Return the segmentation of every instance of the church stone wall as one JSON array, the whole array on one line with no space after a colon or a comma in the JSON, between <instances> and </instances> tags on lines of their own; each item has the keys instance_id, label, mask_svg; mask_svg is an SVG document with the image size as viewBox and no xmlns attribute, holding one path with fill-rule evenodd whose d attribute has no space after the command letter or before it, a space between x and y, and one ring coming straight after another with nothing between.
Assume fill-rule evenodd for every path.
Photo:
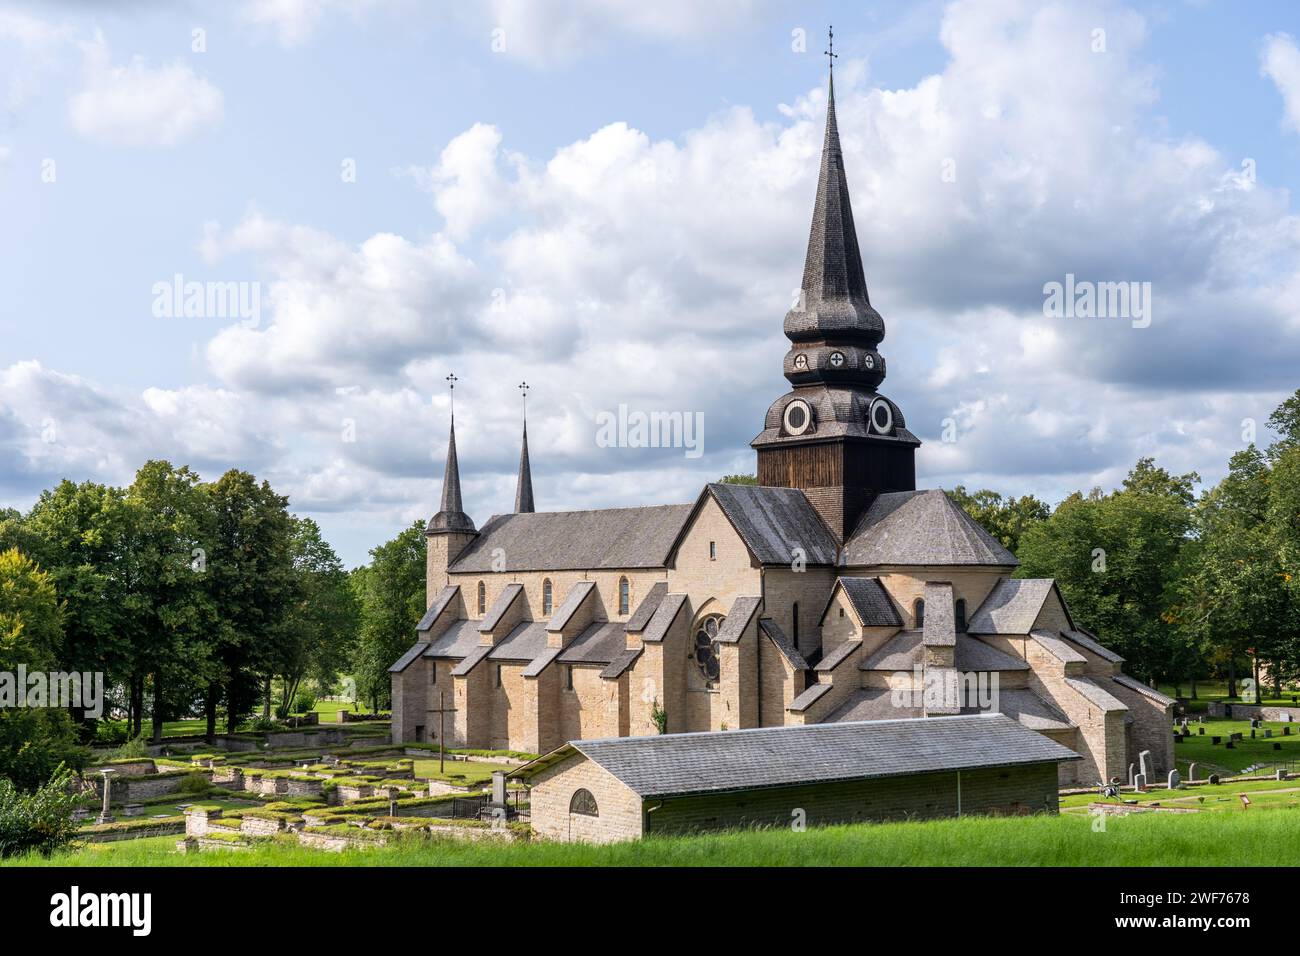
<instances>
[{"instance_id":1,"label":"church stone wall","mask_svg":"<svg viewBox=\"0 0 1300 956\"><path fill-rule=\"evenodd\" d=\"M781 651L767 637L760 637L758 650L759 656L760 711L758 725L766 727L781 726L786 723L786 709L804 688L807 675L802 671L795 671Z\"/></svg>"},{"instance_id":2,"label":"church stone wall","mask_svg":"<svg viewBox=\"0 0 1300 956\"><path fill-rule=\"evenodd\" d=\"M820 620L835 581L836 570L832 568L806 568L800 572L786 567L768 567L763 570L763 615L774 620L805 657L812 655L821 647ZM796 606L798 610L798 628L794 626Z\"/></svg>"},{"instance_id":3,"label":"church stone wall","mask_svg":"<svg viewBox=\"0 0 1300 956\"><path fill-rule=\"evenodd\" d=\"M608 680L600 677L604 665L581 665L551 664L557 671L559 710L558 737L563 741L621 736L620 726L627 722L623 717L627 683L626 675L617 680ZM572 689L568 689L565 677L567 671L572 674Z\"/></svg>"},{"instance_id":4,"label":"church stone wall","mask_svg":"<svg viewBox=\"0 0 1300 956\"><path fill-rule=\"evenodd\" d=\"M713 498L708 497L687 530L678 549L673 567L668 572L669 592L691 594L691 602L697 614L705 609L705 603L711 600L720 604L716 611L725 615L736 597L761 595L762 570L754 565L746 546ZM710 541L715 545L714 557L710 557Z\"/></svg>"},{"instance_id":5,"label":"church stone wall","mask_svg":"<svg viewBox=\"0 0 1300 956\"><path fill-rule=\"evenodd\" d=\"M1007 576L1006 572L992 568L967 568L919 567L902 569L883 569L878 572L867 570L859 573L869 576L877 576L893 601L903 620L905 629L915 629L914 607L916 599L924 597L924 587L927 582L951 582L955 599L965 599L968 621L999 580Z\"/></svg>"}]
</instances>

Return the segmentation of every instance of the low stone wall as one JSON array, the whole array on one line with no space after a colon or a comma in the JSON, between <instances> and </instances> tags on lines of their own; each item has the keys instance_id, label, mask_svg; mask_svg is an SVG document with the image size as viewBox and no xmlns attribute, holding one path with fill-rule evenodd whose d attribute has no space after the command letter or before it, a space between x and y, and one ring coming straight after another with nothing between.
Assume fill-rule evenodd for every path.
<instances>
[{"instance_id":1,"label":"low stone wall","mask_svg":"<svg viewBox=\"0 0 1300 956\"><path fill-rule=\"evenodd\" d=\"M184 830L186 837L201 837L207 834L209 827L209 820L221 817L223 811L219 808L209 809L198 807L190 807L185 810L185 821Z\"/></svg>"},{"instance_id":2,"label":"low stone wall","mask_svg":"<svg viewBox=\"0 0 1300 956\"><path fill-rule=\"evenodd\" d=\"M324 792L324 779L309 779L287 778L287 794L293 796L299 796L322 797Z\"/></svg>"},{"instance_id":3,"label":"low stone wall","mask_svg":"<svg viewBox=\"0 0 1300 956\"><path fill-rule=\"evenodd\" d=\"M1300 724L1300 707L1262 706L1239 703L1226 704L1216 701L1208 703L1207 712L1209 716L1219 718L1227 717L1229 707L1231 709L1231 718L1244 720L1257 719L1279 722Z\"/></svg>"},{"instance_id":4,"label":"low stone wall","mask_svg":"<svg viewBox=\"0 0 1300 956\"><path fill-rule=\"evenodd\" d=\"M148 758L142 758L134 761L97 764L87 769L84 773L88 777L93 774L98 774L103 770L110 770L121 776L137 776L156 773L157 769L154 759Z\"/></svg>"},{"instance_id":5,"label":"low stone wall","mask_svg":"<svg viewBox=\"0 0 1300 956\"><path fill-rule=\"evenodd\" d=\"M285 821L281 819L256 816L244 816L241 820L240 829L241 833L252 836L261 836L274 835L284 831L286 827Z\"/></svg>"}]
</instances>

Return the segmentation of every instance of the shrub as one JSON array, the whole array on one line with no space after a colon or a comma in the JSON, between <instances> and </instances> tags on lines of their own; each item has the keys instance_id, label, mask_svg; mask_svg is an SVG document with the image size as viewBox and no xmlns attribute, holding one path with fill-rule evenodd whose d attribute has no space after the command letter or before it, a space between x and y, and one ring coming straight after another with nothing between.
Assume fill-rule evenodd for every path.
<instances>
[{"instance_id":1,"label":"shrub","mask_svg":"<svg viewBox=\"0 0 1300 956\"><path fill-rule=\"evenodd\" d=\"M179 789L181 793L193 795L207 792L211 786L207 775L201 772L189 772L181 782Z\"/></svg>"},{"instance_id":2,"label":"shrub","mask_svg":"<svg viewBox=\"0 0 1300 956\"><path fill-rule=\"evenodd\" d=\"M129 741L129 733L125 722L102 720L97 723L94 738L95 744L108 747L119 747Z\"/></svg>"},{"instance_id":3,"label":"shrub","mask_svg":"<svg viewBox=\"0 0 1300 956\"><path fill-rule=\"evenodd\" d=\"M301 689L295 696L293 700L292 713L304 714L314 710L317 702L316 697L311 693Z\"/></svg>"},{"instance_id":4,"label":"shrub","mask_svg":"<svg viewBox=\"0 0 1300 956\"><path fill-rule=\"evenodd\" d=\"M148 750L143 735L128 740L110 754L110 760L123 760L148 757Z\"/></svg>"},{"instance_id":5,"label":"shrub","mask_svg":"<svg viewBox=\"0 0 1300 956\"><path fill-rule=\"evenodd\" d=\"M29 792L20 791L8 778L0 779L0 858L36 851L46 856L70 842L76 828L72 815L81 798L72 786L73 776L70 769L60 766L47 783Z\"/></svg>"}]
</instances>

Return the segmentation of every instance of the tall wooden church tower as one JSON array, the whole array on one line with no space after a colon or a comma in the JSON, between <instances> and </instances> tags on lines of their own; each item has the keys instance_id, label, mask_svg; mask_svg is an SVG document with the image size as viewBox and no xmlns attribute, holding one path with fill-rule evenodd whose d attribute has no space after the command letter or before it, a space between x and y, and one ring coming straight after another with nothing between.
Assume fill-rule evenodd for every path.
<instances>
[{"instance_id":1,"label":"tall wooden church tower","mask_svg":"<svg viewBox=\"0 0 1300 956\"><path fill-rule=\"evenodd\" d=\"M784 374L794 387L769 407L763 431L750 443L757 451L759 485L801 488L841 542L847 538L879 492L915 489L914 453L920 442L906 427L900 408L876 390L885 377L885 361L876 349L886 333L882 317L870 304L850 203L836 120L832 70L824 143L816 199L799 301L785 316L784 331L792 344L784 359Z\"/></svg>"}]
</instances>

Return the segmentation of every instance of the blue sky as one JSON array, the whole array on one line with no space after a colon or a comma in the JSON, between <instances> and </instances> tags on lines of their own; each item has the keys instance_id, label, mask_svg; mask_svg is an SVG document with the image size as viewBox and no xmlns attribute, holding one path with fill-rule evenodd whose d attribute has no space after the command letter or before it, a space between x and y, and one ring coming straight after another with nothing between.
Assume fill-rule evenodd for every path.
<instances>
[{"instance_id":1,"label":"blue sky","mask_svg":"<svg viewBox=\"0 0 1300 956\"><path fill-rule=\"evenodd\" d=\"M233 0L227 3L0 3L0 504L23 508L59 477L125 482L148 456L190 463L209 476L240 466L267 478L321 524L348 563L437 505L448 408L442 376L457 371L458 438L467 506L478 522L510 506L518 447L518 381L531 382L530 431L538 505L543 510L691 500L705 481L754 466L748 446L769 403L783 392L781 320L800 277L825 107L825 24L836 24L837 107L872 300L886 320L887 393L923 441L919 480L1059 498L1077 488L1115 486L1139 455L1216 479L1244 432L1300 385L1300 231L1293 197L1300 181L1300 14L1288 3L790 3L727 0L417 3L412 0ZM1153 323L1044 317L1042 288L1065 277L1152 283ZM706 453L597 447L596 417L619 406L703 414ZM259 316L157 317L153 289L178 274L191 281L257 284Z\"/></svg>"}]
</instances>

